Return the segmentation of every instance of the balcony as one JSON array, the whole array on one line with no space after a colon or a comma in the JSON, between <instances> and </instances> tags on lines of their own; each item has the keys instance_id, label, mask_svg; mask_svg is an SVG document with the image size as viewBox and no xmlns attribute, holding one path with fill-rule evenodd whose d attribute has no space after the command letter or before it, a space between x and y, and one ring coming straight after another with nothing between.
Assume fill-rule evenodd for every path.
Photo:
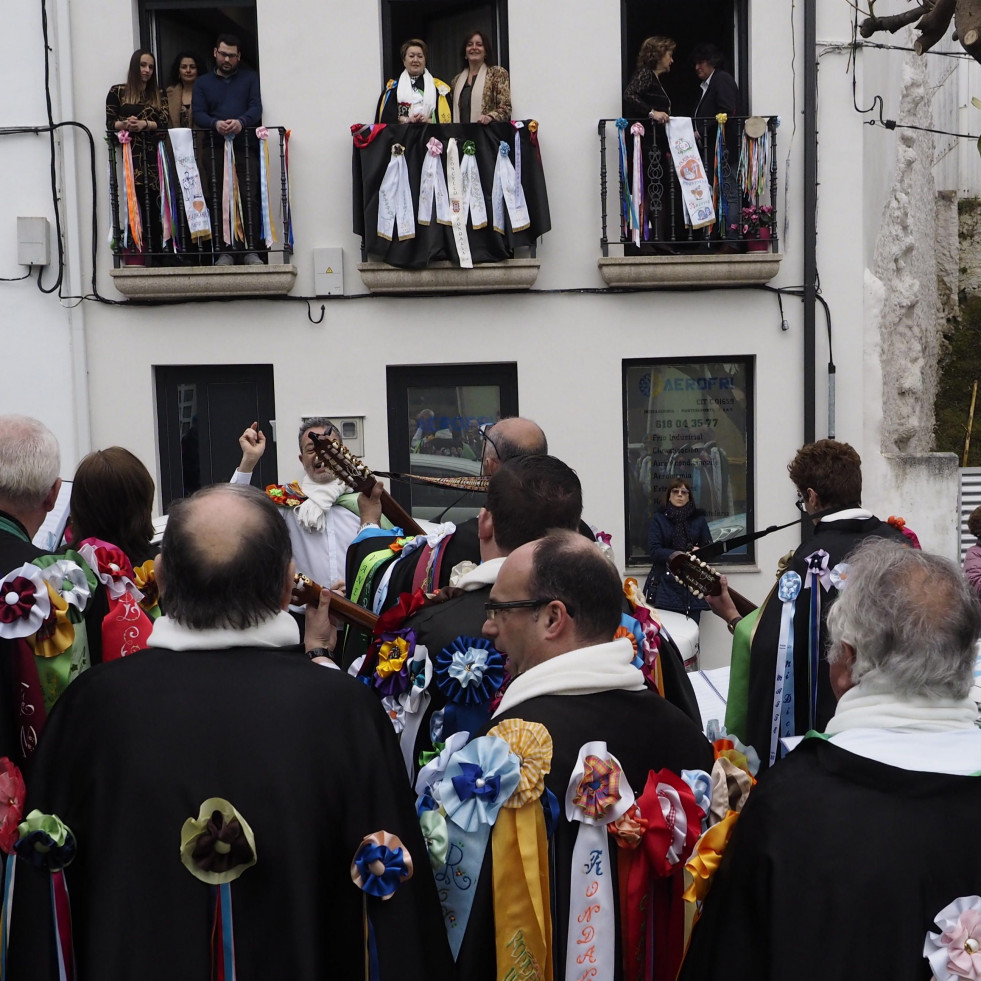
<instances>
[{"instance_id":1,"label":"balcony","mask_svg":"<svg viewBox=\"0 0 981 981\"><path fill-rule=\"evenodd\" d=\"M110 272L117 291L133 299L189 299L283 295L289 292L295 280L288 166L288 131L282 126L245 130L228 148L228 161L222 139L204 130L174 130L178 145L165 131L156 137L133 139L128 154L115 132L108 132L113 268ZM221 252L224 241L237 241L237 250ZM243 265L248 253L259 258ZM235 182L239 193L229 192Z\"/></svg>"},{"instance_id":2,"label":"balcony","mask_svg":"<svg viewBox=\"0 0 981 981\"><path fill-rule=\"evenodd\" d=\"M353 127L353 230L361 239L362 260L358 268L367 289L379 293L417 293L530 289L541 266L536 254L536 240L551 228L547 193L537 139L537 121L515 123L469 124L412 124Z\"/></svg>"},{"instance_id":3,"label":"balcony","mask_svg":"<svg viewBox=\"0 0 981 981\"><path fill-rule=\"evenodd\" d=\"M717 140L718 123L715 118L691 119L694 147L677 132L670 141L665 127L645 120L600 119L598 126L600 162L601 233L599 270L608 285L621 288L724 287L765 284L777 274L781 260L777 200L777 117L726 118L721 138ZM618 174L613 187L619 194L612 200L609 171ZM637 122L644 131L630 132ZM614 238L610 237L611 212Z\"/></svg>"}]
</instances>

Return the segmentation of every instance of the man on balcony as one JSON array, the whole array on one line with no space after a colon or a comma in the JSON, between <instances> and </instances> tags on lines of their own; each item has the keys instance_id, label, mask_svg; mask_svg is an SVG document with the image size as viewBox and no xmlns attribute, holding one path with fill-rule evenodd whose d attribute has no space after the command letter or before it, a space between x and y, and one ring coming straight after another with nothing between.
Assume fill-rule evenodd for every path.
<instances>
[{"instance_id":1,"label":"man on balcony","mask_svg":"<svg viewBox=\"0 0 981 981\"><path fill-rule=\"evenodd\" d=\"M244 249L243 265L255 265L263 263L257 249L260 237L258 141L248 130L260 125L262 110L258 76L254 71L241 67L241 40L235 35L223 34L218 37L214 51L215 71L198 78L193 90L193 117L195 126L212 132L211 148L205 148L207 165L216 171L208 175L213 191L212 214L214 225L214 239L221 253L215 265L230 265L234 263L233 251ZM237 228L234 213L228 219L229 232L226 238L222 213L227 207L226 202L217 200L223 181L218 177L224 170L225 149L229 138L233 138L235 169L242 199L244 227ZM227 174L228 182L234 181L234 175Z\"/></svg>"}]
</instances>

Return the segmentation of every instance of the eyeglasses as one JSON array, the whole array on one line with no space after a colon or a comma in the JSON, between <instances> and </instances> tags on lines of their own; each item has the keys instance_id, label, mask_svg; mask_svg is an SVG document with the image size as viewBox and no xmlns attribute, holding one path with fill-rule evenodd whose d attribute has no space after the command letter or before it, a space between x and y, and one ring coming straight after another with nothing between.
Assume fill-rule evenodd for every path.
<instances>
[{"instance_id":1,"label":"eyeglasses","mask_svg":"<svg viewBox=\"0 0 981 981\"><path fill-rule=\"evenodd\" d=\"M489 430L492 426L484 424L486 425L480 428L479 432L484 441L481 457L481 460L486 453L487 445L488 443L494 450L496 455L500 457L497 445L489 435Z\"/></svg>"},{"instance_id":2,"label":"eyeglasses","mask_svg":"<svg viewBox=\"0 0 981 981\"><path fill-rule=\"evenodd\" d=\"M806 502L803 496L798 490L797 499L795 505L798 510L804 515L808 514L807 513L806 506Z\"/></svg>"},{"instance_id":3,"label":"eyeglasses","mask_svg":"<svg viewBox=\"0 0 981 981\"><path fill-rule=\"evenodd\" d=\"M557 598L541 598L539 599L521 600L502 602L488 602L484 604L485 618L494 621L498 612L504 610L526 609L533 610L552 602L557 601ZM570 604L564 604L569 617L574 617L574 609Z\"/></svg>"}]
</instances>

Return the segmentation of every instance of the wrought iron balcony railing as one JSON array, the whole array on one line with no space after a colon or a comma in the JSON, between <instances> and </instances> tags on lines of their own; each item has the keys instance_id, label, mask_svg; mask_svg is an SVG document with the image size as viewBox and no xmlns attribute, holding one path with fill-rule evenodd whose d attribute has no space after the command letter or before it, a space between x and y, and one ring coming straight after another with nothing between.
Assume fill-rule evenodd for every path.
<instances>
[{"instance_id":1,"label":"wrought iron balcony railing","mask_svg":"<svg viewBox=\"0 0 981 981\"><path fill-rule=\"evenodd\" d=\"M107 134L114 266L135 265L157 266L230 264L254 255L248 262L271 262L273 254L281 254L283 264L290 263L293 249L288 160L288 129L270 126L248 129L226 143L225 138L206 130L177 130L148 135L136 134L125 144L113 130Z\"/></svg>"},{"instance_id":2,"label":"wrought iron balcony railing","mask_svg":"<svg viewBox=\"0 0 981 981\"><path fill-rule=\"evenodd\" d=\"M761 251L779 253L777 198L777 117L697 118L690 120L695 146L682 134L649 120L600 119L598 123L602 228L600 244L603 258L609 257L610 242L622 244L625 255L706 255ZM617 172L618 198L611 206L608 170ZM609 213L616 215L613 236L609 234Z\"/></svg>"}]
</instances>

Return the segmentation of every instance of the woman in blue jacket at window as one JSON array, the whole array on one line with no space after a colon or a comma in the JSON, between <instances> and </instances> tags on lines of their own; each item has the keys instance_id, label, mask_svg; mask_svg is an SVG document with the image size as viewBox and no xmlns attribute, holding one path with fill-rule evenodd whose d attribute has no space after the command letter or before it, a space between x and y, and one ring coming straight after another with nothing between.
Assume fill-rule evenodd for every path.
<instances>
[{"instance_id":1,"label":"woman in blue jacket at window","mask_svg":"<svg viewBox=\"0 0 981 981\"><path fill-rule=\"evenodd\" d=\"M668 571L668 562L675 554L710 544L712 537L703 511L694 506L690 481L680 477L673 477L668 485L664 506L653 515L648 532L648 549L653 565L648 582L647 597L658 609L683 613L698 623L701 611L708 608L706 603L690 594Z\"/></svg>"}]
</instances>

